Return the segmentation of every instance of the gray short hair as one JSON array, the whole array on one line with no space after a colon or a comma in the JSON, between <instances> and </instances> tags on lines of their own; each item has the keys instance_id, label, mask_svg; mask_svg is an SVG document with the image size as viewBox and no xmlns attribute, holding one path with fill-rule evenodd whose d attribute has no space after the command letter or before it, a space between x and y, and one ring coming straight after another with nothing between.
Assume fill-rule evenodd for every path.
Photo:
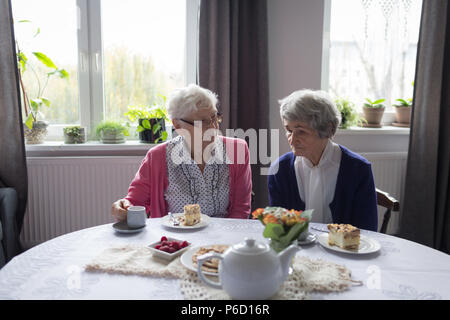
<instances>
[{"instance_id":1,"label":"gray short hair","mask_svg":"<svg viewBox=\"0 0 450 320\"><path fill-rule=\"evenodd\" d=\"M312 128L317 131L319 138L329 138L333 137L340 123L341 116L335 104L326 91L316 91L305 89L294 92L279 101L280 105L280 115L282 119L290 121L300 121L305 122Z\"/></svg>"},{"instance_id":2,"label":"gray short hair","mask_svg":"<svg viewBox=\"0 0 450 320\"><path fill-rule=\"evenodd\" d=\"M173 92L169 98L168 105L167 109L168 115L171 120L176 119L180 119L200 109L204 109L211 108L217 112L217 107L216 107L218 99L216 94L209 90L201 87L195 84L191 84L186 87L177 89Z\"/></svg>"}]
</instances>

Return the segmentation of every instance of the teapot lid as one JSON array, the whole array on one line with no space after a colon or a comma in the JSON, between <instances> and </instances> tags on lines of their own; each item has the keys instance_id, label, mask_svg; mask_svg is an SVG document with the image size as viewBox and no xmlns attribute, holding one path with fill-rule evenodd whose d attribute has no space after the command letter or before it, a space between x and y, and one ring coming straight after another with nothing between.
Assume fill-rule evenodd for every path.
<instances>
[{"instance_id":1,"label":"teapot lid","mask_svg":"<svg viewBox=\"0 0 450 320\"><path fill-rule=\"evenodd\" d=\"M245 238L244 241L237 244L232 247L232 251L233 251L240 254L249 255L256 255L269 251L269 246L252 238Z\"/></svg>"}]
</instances>

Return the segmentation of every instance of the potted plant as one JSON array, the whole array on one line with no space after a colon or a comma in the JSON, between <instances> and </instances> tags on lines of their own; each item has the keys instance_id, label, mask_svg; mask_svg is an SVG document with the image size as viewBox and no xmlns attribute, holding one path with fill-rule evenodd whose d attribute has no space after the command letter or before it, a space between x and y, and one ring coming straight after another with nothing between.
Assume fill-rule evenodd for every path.
<instances>
[{"instance_id":1,"label":"potted plant","mask_svg":"<svg viewBox=\"0 0 450 320\"><path fill-rule=\"evenodd\" d=\"M361 125L366 120L359 116L359 115L353 102L348 99L344 98L337 98L335 101L337 108L341 114L341 123L339 128L344 129L354 126Z\"/></svg>"},{"instance_id":2,"label":"potted plant","mask_svg":"<svg viewBox=\"0 0 450 320\"><path fill-rule=\"evenodd\" d=\"M137 121L138 126L136 132L139 133L139 140L143 143L160 143L166 140L168 135L165 125L165 121L169 121L165 105L166 98L162 96L164 102L162 107L156 104L152 106L145 106L141 105L135 106L129 106L127 112L123 115L127 116L129 120L133 122Z\"/></svg>"},{"instance_id":3,"label":"potted plant","mask_svg":"<svg viewBox=\"0 0 450 320\"><path fill-rule=\"evenodd\" d=\"M85 128L77 125L75 126L71 126L65 127L63 128L64 138L64 143L69 144L76 144L85 143L86 141L86 133Z\"/></svg>"},{"instance_id":4,"label":"potted plant","mask_svg":"<svg viewBox=\"0 0 450 320\"><path fill-rule=\"evenodd\" d=\"M412 99L406 99L408 100L400 99L396 99L399 103L392 105L395 109L396 113L396 120L398 120L392 124L395 126L409 127L410 125L411 115L412 103Z\"/></svg>"},{"instance_id":5,"label":"potted plant","mask_svg":"<svg viewBox=\"0 0 450 320\"><path fill-rule=\"evenodd\" d=\"M97 137L99 137L101 142L106 144L110 144L125 143L125 136L129 136L129 131L127 125L122 125L120 122L112 120L104 120L97 125L96 129L96 133Z\"/></svg>"},{"instance_id":6,"label":"potted plant","mask_svg":"<svg viewBox=\"0 0 450 320\"><path fill-rule=\"evenodd\" d=\"M63 79L68 79L69 75L66 70L58 68L48 56L41 52L31 52L31 55L27 55L21 50L16 39L16 53L18 62L19 76L19 81L21 93L23 100L25 117L26 119L24 123L24 133L27 144L37 144L42 143L47 133L48 122L42 120L44 117L41 110L44 105L48 107L52 104L49 99L45 97L44 93L50 79L56 76ZM34 77L34 78L38 85L38 90L33 94L33 98L29 98L29 93L24 84L23 77L24 73L30 68ZM35 70L29 60L29 56L36 58L37 62L48 68L48 72L45 73L45 76L38 74L37 70ZM22 20L18 22L31 22L27 20ZM34 36L39 35L39 28L38 30Z\"/></svg>"},{"instance_id":7,"label":"potted plant","mask_svg":"<svg viewBox=\"0 0 450 320\"><path fill-rule=\"evenodd\" d=\"M366 98L367 103L364 103L363 107L364 117L367 122L361 125L365 127L381 128L381 120L383 116L385 110L385 106L382 103L386 100L384 99L380 99L373 101L369 100L371 99Z\"/></svg>"}]
</instances>

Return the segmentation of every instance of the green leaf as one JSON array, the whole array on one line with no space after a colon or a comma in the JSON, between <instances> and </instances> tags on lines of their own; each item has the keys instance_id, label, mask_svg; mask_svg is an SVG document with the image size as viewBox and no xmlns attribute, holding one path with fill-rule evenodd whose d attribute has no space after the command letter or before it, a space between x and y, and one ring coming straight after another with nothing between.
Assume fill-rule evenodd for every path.
<instances>
[{"instance_id":1,"label":"green leaf","mask_svg":"<svg viewBox=\"0 0 450 320\"><path fill-rule=\"evenodd\" d=\"M161 128L161 127L160 123L156 122L158 123L155 123L152 130L153 130L153 134L156 134Z\"/></svg>"},{"instance_id":2,"label":"green leaf","mask_svg":"<svg viewBox=\"0 0 450 320\"><path fill-rule=\"evenodd\" d=\"M162 137L162 141L165 141L167 139L168 135L169 134L165 131L163 131L162 134L161 139Z\"/></svg>"},{"instance_id":3,"label":"green leaf","mask_svg":"<svg viewBox=\"0 0 450 320\"><path fill-rule=\"evenodd\" d=\"M372 105L374 104L370 99L366 98L366 102L367 100L371 106Z\"/></svg>"},{"instance_id":4,"label":"green leaf","mask_svg":"<svg viewBox=\"0 0 450 320\"><path fill-rule=\"evenodd\" d=\"M25 122L25 125L30 129L32 129L33 123L33 117L31 113L30 113L27 118Z\"/></svg>"},{"instance_id":5,"label":"green leaf","mask_svg":"<svg viewBox=\"0 0 450 320\"><path fill-rule=\"evenodd\" d=\"M148 119L144 119L142 122L142 126L146 129L151 130L152 128L150 123Z\"/></svg>"},{"instance_id":6,"label":"green leaf","mask_svg":"<svg viewBox=\"0 0 450 320\"><path fill-rule=\"evenodd\" d=\"M57 69L56 65L55 65L51 59L44 54L40 52L32 52L33 55L42 63L46 66L53 69Z\"/></svg>"},{"instance_id":7,"label":"green leaf","mask_svg":"<svg viewBox=\"0 0 450 320\"><path fill-rule=\"evenodd\" d=\"M280 237L286 232L281 224L268 223L265 228L263 234L264 237L273 239L278 240L280 240Z\"/></svg>"},{"instance_id":8,"label":"green leaf","mask_svg":"<svg viewBox=\"0 0 450 320\"><path fill-rule=\"evenodd\" d=\"M310 210L303 211L300 215L300 217L308 219L308 221L311 221L313 212L314 212L314 209L308 209Z\"/></svg>"},{"instance_id":9,"label":"green leaf","mask_svg":"<svg viewBox=\"0 0 450 320\"><path fill-rule=\"evenodd\" d=\"M42 102L47 106L49 107L51 102L47 98L41 97Z\"/></svg>"},{"instance_id":10,"label":"green leaf","mask_svg":"<svg viewBox=\"0 0 450 320\"><path fill-rule=\"evenodd\" d=\"M385 99L379 99L373 102L374 105L379 104L385 101Z\"/></svg>"},{"instance_id":11,"label":"green leaf","mask_svg":"<svg viewBox=\"0 0 450 320\"><path fill-rule=\"evenodd\" d=\"M145 130L145 128L140 125L138 125L136 132L141 132Z\"/></svg>"},{"instance_id":12,"label":"green leaf","mask_svg":"<svg viewBox=\"0 0 450 320\"><path fill-rule=\"evenodd\" d=\"M42 100L40 99L30 99L30 103L33 110L33 111L37 112L39 108L42 103Z\"/></svg>"},{"instance_id":13,"label":"green leaf","mask_svg":"<svg viewBox=\"0 0 450 320\"><path fill-rule=\"evenodd\" d=\"M280 237L279 240L285 247L289 246L293 241L299 237L302 232L306 229L309 223L297 223L292 226L287 234Z\"/></svg>"}]
</instances>

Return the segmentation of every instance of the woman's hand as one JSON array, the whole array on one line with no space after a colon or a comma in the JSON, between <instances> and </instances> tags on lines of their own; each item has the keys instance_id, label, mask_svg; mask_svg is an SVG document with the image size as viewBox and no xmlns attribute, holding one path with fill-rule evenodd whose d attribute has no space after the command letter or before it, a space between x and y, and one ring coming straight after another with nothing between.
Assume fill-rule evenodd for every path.
<instances>
[{"instance_id":1,"label":"woman's hand","mask_svg":"<svg viewBox=\"0 0 450 320\"><path fill-rule=\"evenodd\" d=\"M111 215L118 221L126 221L127 217L127 208L133 205L127 200L125 199L120 199L113 203L111 209Z\"/></svg>"}]
</instances>

